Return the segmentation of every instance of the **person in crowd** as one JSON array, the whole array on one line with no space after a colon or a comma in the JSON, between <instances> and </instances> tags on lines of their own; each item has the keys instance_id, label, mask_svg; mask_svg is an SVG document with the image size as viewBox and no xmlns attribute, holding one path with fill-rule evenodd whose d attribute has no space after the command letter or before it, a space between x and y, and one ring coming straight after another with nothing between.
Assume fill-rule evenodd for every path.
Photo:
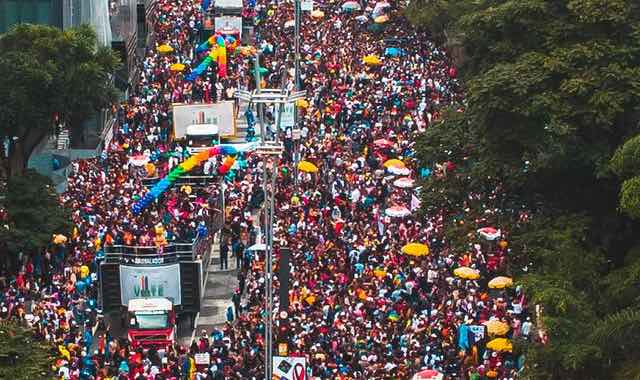
<instances>
[{"instance_id":1,"label":"person in crowd","mask_svg":"<svg viewBox=\"0 0 640 380\"><path fill-rule=\"evenodd\" d=\"M229 241L225 238L223 238L223 239L220 246L220 269L223 270L228 269L228 258L230 249L229 245Z\"/></svg>"}]
</instances>

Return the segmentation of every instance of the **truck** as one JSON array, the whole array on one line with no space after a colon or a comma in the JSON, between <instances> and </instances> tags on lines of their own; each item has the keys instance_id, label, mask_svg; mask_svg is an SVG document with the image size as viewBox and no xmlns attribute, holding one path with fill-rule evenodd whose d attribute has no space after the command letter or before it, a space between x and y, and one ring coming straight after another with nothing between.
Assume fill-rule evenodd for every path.
<instances>
[{"instance_id":1,"label":"truck","mask_svg":"<svg viewBox=\"0 0 640 380\"><path fill-rule=\"evenodd\" d=\"M129 320L127 335L129 341L133 349L141 348L146 349L153 348L158 350L165 349L173 344L176 336L176 318L172 303L169 299L163 298L136 298L129 301L126 314Z\"/></svg>"},{"instance_id":2,"label":"truck","mask_svg":"<svg viewBox=\"0 0 640 380\"><path fill-rule=\"evenodd\" d=\"M187 144L187 149L191 155L210 147L220 144L219 127L215 124L195 124L187 126L185 137Z\"/></svg>"}]
</instances>

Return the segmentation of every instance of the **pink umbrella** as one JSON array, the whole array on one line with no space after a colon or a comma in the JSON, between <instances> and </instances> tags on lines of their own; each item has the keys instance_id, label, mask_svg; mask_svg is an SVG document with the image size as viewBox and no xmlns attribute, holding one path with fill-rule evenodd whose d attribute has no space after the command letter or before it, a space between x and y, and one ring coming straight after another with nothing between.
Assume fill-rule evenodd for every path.
<instances>
[{"instance_id":1,"label":"pink umbrella","mask_svg":"<svg viewBox=\"0 0 640 380\"><path fill-rule=\"evenodd\" d=\"M407 208L403 206L395 206L388 208L384 211L387 216L394 217L402 218L407 216L411 214L411 211Z\"/></svg>"},{"instance_id":2,"label":"pink umbrella","mask_svg":"<svg viewBox=\"0 0 640 380\"><path fill-rule=\"evenodd\" d=\"M401 188L410 188L414 186L415 182L414 180L408 177L402 177L404 178L399 178L397 179L393 182L394 186Z\"/></svg>"},{"instance_id":3,"label":"pink umbrella","mask_svg":"<svg viewBox=\"0 0 640 380\"><path fill-rule=\"evenodd\" d=\"M374 141L374 145L380 148L384 148L391 147L395 144L393 142L387 139L379 139Z\"/></svg>"},{"instance_id":4,"label":"pink umbrella","mask_svg":"<svg viewBox=\"0 0 640 380\"><path fill-rule=\"evenodd\" d=\"M144 155L137 155L135 156L130 157L129 161L132 165L137 166L142 166L149 162L150 158Z\"/></svg>"},{"instance_id":5,"label":"pink umbrella","mask_svg":"<svg viewBox=\"0 0 640 380\"><path fill-rule=\"evenodd\" d=\"M443 378L443 374L435 370L429 369L425 370L423 370L415 374L412 380L442 380Z\"/></svg>"},{"instance_id":6,"label":"pink umbrella","mask_svg":"<svg viewBox=\"0 0 640 380\"><path fill-rule=\"evenodd\" d=\"M493 227L485 227L477 230L477 233L482 237L487 240L491 241L496 239L500 237L501 233L500 229L497 229Z\"/></svg>"}]
</instances>

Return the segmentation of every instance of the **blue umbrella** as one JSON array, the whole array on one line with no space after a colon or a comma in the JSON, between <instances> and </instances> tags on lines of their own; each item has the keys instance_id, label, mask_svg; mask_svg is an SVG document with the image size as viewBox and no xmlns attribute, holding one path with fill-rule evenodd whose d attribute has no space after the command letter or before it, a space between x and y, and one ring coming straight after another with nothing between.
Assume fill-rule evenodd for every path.
<instances>
[{"instance_id":1,"label":"blue umbrella","mask_svg":"<svg viewBox=\"0 0 640 380\"><path fill-rule=\"evenodd\" d=\"M399 301L402 297L403 294L407 293L407 291L403 289L399 289L392 292L391 297L391 299L395 302Z\"/></svg>"},{"instance_id":2,"label":"blue umbrella","mask_svg":"<svg viewBox=\"0 0 640 380\"><path fill-rule=\"evenodd\" d=\"M387 56L396 57L404 55L404 51L402 49L394 47L388 47L390 48L386 48L384 53L386 57Z\"/></svg>"}]
</instances>

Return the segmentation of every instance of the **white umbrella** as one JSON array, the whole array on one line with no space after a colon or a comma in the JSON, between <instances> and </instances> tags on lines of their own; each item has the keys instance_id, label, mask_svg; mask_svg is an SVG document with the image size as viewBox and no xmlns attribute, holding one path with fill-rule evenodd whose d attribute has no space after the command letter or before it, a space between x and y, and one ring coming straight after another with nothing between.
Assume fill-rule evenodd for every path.
<instances>
[{"instance_id":1,"label":"white umbrella","mask_svg":"<svg viewBox=\"0 0 640 380\"><path fill-rule=\"evenodd\" d=\"M295 20L287 20L289 21L285 22L284 27L287 28L293 28L295 25Z\"/></svg>"},{"instance_id":2,"label":"white umbrella","mask_svg":"<svg viewBox=\"0 0 640 380\"><path fill-rule=\"evenodd\" d=\"M414 186L415 182L414 180L408 177L397 178L393 183L393 185L400 188L410 188Z\"/></svg>"},{"instance_id":3,"label":"white umbrella","mask_svg":"<svg viewBox=\"0 0 640 380\"><path fill-rule=\"evenodd\" d=\"M407 208L403 206L395 206L388 208L384 211L387 216L394 217L402 218L407 216L411 214L411 211Z\"/></svg>"},{"instance_id":4,"label":"white umbrella","mask_svg":"<svg viewBox=\"0 0 640 380\"><path fill-rule=\"evenodd\" d=\"M262 243L258 243L253 245L248 248L247 249L247 250L252 251L266 251L267 247L266 244Z\"/></svg>"},{"instance_id":5,"label":"white umbrella","mask_svg":"<svg viewBox=\"0 0 640 380\"><path fill-rule=\"evenodd\" d=\"M393 174L398 175L408 176L411 172L411 170L405 167L392 166L386 169Z\"/></svg>"},{"instance_id":6,"label":"white umbrella","mask_svg":"<svg viewBox=\"0 0 640 380\"><path fill-rule=\"evenodd\" d=\"M348 11L361 10L361 7L359 3L355 1L347 1L341 7L343 11Z\"/></svg>"}]
</instances>

